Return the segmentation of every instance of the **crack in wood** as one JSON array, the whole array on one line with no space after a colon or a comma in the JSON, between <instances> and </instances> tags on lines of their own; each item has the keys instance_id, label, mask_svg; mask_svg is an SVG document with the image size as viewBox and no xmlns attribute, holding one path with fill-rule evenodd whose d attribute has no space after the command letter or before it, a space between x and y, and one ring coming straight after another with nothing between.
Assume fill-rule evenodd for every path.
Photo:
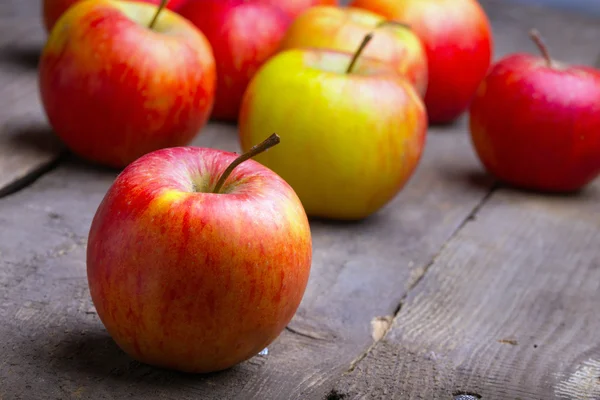
<instances>
[{"instance_id":1,"label":"crack in wood","mask_svg":"<svg viewBox=\"0 0 600 400\"><path fill-rule=\"evenodd\" d=\"M384 339L392 328L400 313L406 300L411 293L419 284L423 280L430 268L434 265L438 258L443 252L447 246L468 223L474 221L478 213L482 208L490 199L495 192L499 187L498 183L494 183L487 192L458 226L450 235L431 260L421 271L422 271L409 286L405 293L402 297L391 319L391 321L378 336L378 340L374 340L372 344L368 348L352 361L349 367L341 376L347 375L353 372L358 364L367 357L378 343Z\"/></svg>"},{"instance_id":2,"label":"crack in wood","mask_svg":"<svg viewBox=\"0 0 600 400\"><path fill-rule=\"evenodd\" d=\"M288 326L285 327L286 330L294 334L307 338L315 340L325 341L329 340L327 338L322 336L317 333L309 331L305 331L297 329L298 328L293 328L288 325Z\"/></svg>"}]
</instances>

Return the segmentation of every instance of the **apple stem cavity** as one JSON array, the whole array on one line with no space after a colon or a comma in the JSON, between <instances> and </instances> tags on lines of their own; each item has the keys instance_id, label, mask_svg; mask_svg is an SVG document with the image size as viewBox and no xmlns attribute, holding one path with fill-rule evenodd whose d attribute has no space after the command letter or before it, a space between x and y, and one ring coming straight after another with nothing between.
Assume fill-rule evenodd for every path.
<instances>
[{"instance_id":1,"label":"apple stem cavity","mask_svg":"<svg viewBox=\"0 0 600 400\"><path fill-rule=\"evenodd\" d=\"M280 143L280 137L275 133L274 133L262 142L258 144L253 147L247 152L241 155L234 160L227 168L220 177L215 186L212 192L218 194L222 188L225 182L230 175L236 167L245 161L259 154Z\"/></svg>"},{"instance_id":2,"label":"apple stem cavity","mask_svg":"<svg viewBox=\"0 0 600 400\"><path fill-rule=\"evenodd\" d=\"M159 16L162 11L166 6L169 1L170 0L162 0L155 14L148 27L150 28L148 29L153 29L157 21Z\"/></svg>"},{"instance_id":3,"label":"apple stem cavity","mask_svg":"<svg viewBox=\"0 0 600 400\"><path fill-rule=\"evenodd\" d=\"M352 71L358 59L363 52L367 45L371 40L373 37L373 32L369 32L364 38L356 52L355 52L349 65L346 71L346 74L350 74Z\"/></svg>"},{"instance_id":4,"label":"apple stem cavity","mask_svg":"<svg viewBox=\"0 0 600 400\"><path fill-rule=\"evenodd\" d=\"M535 28L529 31L529 35L532 40L538 48L546 61L548 67L552 67L553 65L552 59L549 52L548 48L543 39L540 33Z\"/></svg>"}]
</instances>

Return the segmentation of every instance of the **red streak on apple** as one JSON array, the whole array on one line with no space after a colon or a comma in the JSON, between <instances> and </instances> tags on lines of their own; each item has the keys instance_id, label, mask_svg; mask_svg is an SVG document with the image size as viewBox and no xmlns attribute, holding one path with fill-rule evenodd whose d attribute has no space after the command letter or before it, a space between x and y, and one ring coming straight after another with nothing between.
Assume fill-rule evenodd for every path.
<instances>
[{"instance_id":1,"label":"red streak on apple","mask_svg":"<svg viewBox=\"0 0 600 400\"><path fill-rule=\"evenodd\" d=\"M600 71L586 66L569 66L554 62L552 68L541 56L525 54L511 54L495 64L479 89L470 110L471 134L475 148L484 166L499 179L524 188L547 191L571 191L579 189L593 180L600 172Z\"/></svg>"},{"instance_id":2,"label":"red streak on apple","mask_svg":"<svg viewBox=\"0 0 600 400\"><path fill-rule=\"evenodd\" d=\"M294 19L308 9L314 6L325 5L336 6L340 5L338 0L252 0L259 3L269 4L276 6L286 13L290 17Z\"/></svg>"},{"instance_id":3,"label":"red streak on apple","mask_svg":"<svg viewBox=\"0 0 600 400\"><path fill-rule=\"evenodd\" d=\"M90 291L99 316L112 337L126 352L142 362L189 372L205 372L225 369L255 355L277 337L293 316L303 296L309 275L312 253L309 224L301 204L290 186L275 173L252 160L247 160L235 168L218 195L210 192L220 175L235 158L237 154L206 148L178 147L155 151L131 163L118 177L99 206L90 230L87 256Z\"/></svg>"},{"instance_id":4,"label":"red streak on apple","mask_svg":"<svg viewBox=\"0 0 600 400\"><path fill-rule=\"evenodd\" d=\"M56 22L69 7L76 3L77 3L83 0L42 0L42 12L44 24L47 32L50 32L56 23ZM166 7L172 10L176 10L189 0L169 0ZM162 0L128 0L131 1L137 1L159 5Z\"/></svg>"}]
</instances>

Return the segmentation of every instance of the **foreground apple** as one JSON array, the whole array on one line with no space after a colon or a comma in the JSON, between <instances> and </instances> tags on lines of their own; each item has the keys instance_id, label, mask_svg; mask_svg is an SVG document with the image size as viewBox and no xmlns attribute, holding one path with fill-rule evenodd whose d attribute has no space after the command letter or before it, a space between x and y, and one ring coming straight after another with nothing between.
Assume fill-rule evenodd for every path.
<instances>
[{"instance_id":1,"label":"foreground apple","mask_svg":"<svg viewBox=\"0 0 600 400\"><path fill-rule=\"evenodd\" d=\"M378 13L386 18L406 23L417 33L426 47L429 66L429 79L425 102L430 123L439 124L452 122L466 111L481 80L485 77L491 62L493 50L493 38L490 24L487 16L477 0L352 0L351 6L363 8Z\"/></svg>"},{"instance_id":2,"label":"foreground apple","mask_svg":"<svg viewBox=\"0 0 600 400\"><path fill-rule=\"evenodd\" d=\"M321 49L293 49L282 52L270 59L255 76L245 94L239 121L240 146L246 150L260 141L260 131L277 131L282 137L282 147L276 152L263 153L256 159L283 177L294 189L300 198L309 216L348 220L362 219L378 211L396 195L413 174L422 154L427 127L424 105L412 85L385 64L358 57L371 35L369 34L355 55Z\"/></svg>"},{"instance_id":3,"label":"foreground apple","mask_svg":"<svg viewBox=\"0 0 600 400\"><path fill-rule=\"evenodd\" d=\"M307 217L298 198L290 186L272 171L252 160L234 165L247 157L209 148L179 147L161 150L145 155L128 166L118 177L99 206L90 228L87 255L87 269L90 292L99 317L114 340L129 355L144 363L186 372L203 373L226 369L255 355L267 346L280 334L297 310L305 291L311 266L312 242ZM275 135L253 150L252 155L278 142Z\"/></svg>"},{"instance_id":4,"label":"foreground apple","mask_svg":"<svg viewBox=\"0 0 600 400\"><path fill-rule=\"evenodd\" d=\"M274 6L249 2L245 0L195 0L187 2L178 12L197 26L207 37L213 48L217 67L217 89L212 118L216 119L233 121L237 120L242 96L251 78L262 64L276 52L290 22L289 18Z\"/></svg>"},{"instance_id":5,"label":"foreground apple","mask_svg":"<svg viewBox=\"0 0 600 400\"><path fill-rule=\"evenodd\" d=\"M338 50L351 53L355 51L367 33L374 31L373 39L369 45L364 51L364 57L371 58L387 62L394 66L398 73L406 77L415 87L420 95L424 96L427 88L428 72L427 59L425 49L418 36L405 26L390 23L377 14L358 8L347 8L327 6L318 6L310 9L296 18L286 33L281 46L281 50L306 47Z\"/></svg>"},{"instance_id":6,"label":"foreground apple","mask_svg":"<svg viewBox=\"0 0 600 400\"><path fill-rule=\"evenodd\" d=\"M501 180L516 186L528 189L559 192L579 190L600 175L600 71L590 67L564 64L551 58L538 33L533 30L531 34L545 57L522 53L510 54L496 63L480 87L470 109L470 129L474 146L479 157L487 170Z\"/></svg>"},{"instance_id":7,"label":"foreground apple","mask_svg":"<svg viewBox=\"0 0 600 400\"><path fill-rule=\"evenodd\" d=\"M157 19L157 7L142 3L113 0L82 1L72 6L59 21L56 29L52 31L43 50L39 67L39 83L42 102L49 121L55 132L73 152L85 159L108 166L120 168L146 153L161 148L188 144L207 122L213 105L216 80L215 62L210 45L200 31L182 17L168 10L163 10ZM155 21L151 30L147 27Z\"/></svg>"},{"instance_id":8,"label":"foreground apple","mask_svg":"<svg viewBox=\"0 0 600 400\"><path fill-rule=\"evenodd\" d=\"M292 19L294 19L308 9L315 6L324 5L337 6L340 2L337 0L253 0L253 1L266 4L270 4L278 7L288 15Z\"/></svg>"},{"instance_id":9,"label":"foreground apple","mask_svg":"<svg viewBox=\"0 0 600 400\"><path fill-rule=\"evenodd\" d=\"M42 13L44 25L47 32L50 32L59 18L70 6L83 0L42 0L41 4L42 6ZM177 10L186 0L170 0L166 7L172 10ZM129 0L132 1L139 1L159 5L161 0Z\"/></svg>"}]
</instances>

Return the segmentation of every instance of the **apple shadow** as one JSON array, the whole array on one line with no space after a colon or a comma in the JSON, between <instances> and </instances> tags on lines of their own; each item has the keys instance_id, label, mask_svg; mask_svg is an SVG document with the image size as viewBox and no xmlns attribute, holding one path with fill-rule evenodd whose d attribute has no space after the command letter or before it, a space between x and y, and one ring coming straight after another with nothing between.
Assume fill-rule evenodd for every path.
<instances>
[{"instance_id":1,"label":"apple shadow","mask_svg":"<svg viewBox=\"0 0 600 400\"><path fill-rule=\"evenodd\" d=\"M133 391L141 398L151 398L169 395L175 398L182 397L188 398L190 391L200 398L209 397L214 399L214 392L221 390L228 391L233 378L237 383L250 379L255 373L251 369L260 367L261 363L254 362L248 367L248 361L223 371L203 374L187 373L156 367L136 361L123 352L106 332L99 328L80 332L63 333L52 339L41 339L35 342L33 349L23 350L23 363L37 366L39 374L52 384L63 383L63 376L76 381L78 386L88 387L101 392L106 389L113 398L128 398ZM30 360L35 353L38 360ZM47 348L53 348L50 353Z\"/></svg>"},{"instance_id":2,"label":"apple shadow","mask_svg":"<svg viewBox=\"0 0 600 400\"><path fill-rule=\"evenodd\" d=\"M37 70L39 63L42 50L42 44L31 44L16 46L18 45L10 44L0 49L0 63L3 64L30 70Z\"/></svg>"},{"instance_id":3,"label":"apple shadow","mask_svg":"<svg viewBox=\"0 0 600 400\"><path fill-rule=\"evenodd\" d=\"M67 151L64 145L47 124L40 123L32 124L10 123L3 128L0 140L4 145L17 151L42 154L49 153L63 153Z\"/></svg>"}]
</instances>

